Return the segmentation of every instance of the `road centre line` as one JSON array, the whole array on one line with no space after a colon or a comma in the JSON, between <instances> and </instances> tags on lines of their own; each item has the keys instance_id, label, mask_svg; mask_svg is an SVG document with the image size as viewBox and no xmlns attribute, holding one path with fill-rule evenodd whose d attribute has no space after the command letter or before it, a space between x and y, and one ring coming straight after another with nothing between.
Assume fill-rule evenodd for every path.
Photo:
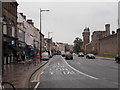
<instances>
[{"instance_id":1,"label":"road centre line","mask_svg":"<svg viewBox=\"0 0 120 90\"><path fill-rule=\"evenodd\" d=\"M98 80L96 79L99 79L95 77L82 72L74 68L67 63L63 57L62 58L63 60L70 68L79 73L90 78Z\"/></svg>"}]
</instances>

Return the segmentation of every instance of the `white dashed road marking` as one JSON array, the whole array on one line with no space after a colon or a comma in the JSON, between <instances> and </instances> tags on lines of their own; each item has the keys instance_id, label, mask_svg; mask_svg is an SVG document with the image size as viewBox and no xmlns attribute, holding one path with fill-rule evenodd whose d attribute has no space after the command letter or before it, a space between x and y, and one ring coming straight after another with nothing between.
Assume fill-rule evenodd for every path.
<instances>
[{"instance_id":1,"label":"white dashed road marking","mask_svg":"<svg viewBox=\"0 0 120 90\"><path fill-rule=\"evenodd\" d=\"M55 73L51 72L49 73L52 75Z\"/></svg>"},{"instance_id":2,"label":"white dashed road marking","mask_svg":"<svg viewBox=\"0 0 120 90\"><path fill-rule=\"evenodd\" d=\"M90 78L98 80L96 79L99 79L95 77L82 72L74 68L67 63L63 57L62 58L63 60L70 68L79 73Z\"/></svg>"}]
</instances>

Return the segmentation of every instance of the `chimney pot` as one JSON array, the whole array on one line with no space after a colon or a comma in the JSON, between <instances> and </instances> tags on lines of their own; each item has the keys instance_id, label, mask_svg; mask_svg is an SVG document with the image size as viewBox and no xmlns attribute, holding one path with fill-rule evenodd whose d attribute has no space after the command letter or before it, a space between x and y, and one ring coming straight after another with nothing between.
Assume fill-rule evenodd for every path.
<instances>
[{"instance_id":1,"label":"chimney pot","mask_svg":"<svg viewBox=\"0 0 120 90\"><path fill-rule=\"evenodd\" d=\"M22 17L23 15L23 13L19 13L21 14Z\"/></svg>"},{"instance_id":2,"label":"chimney pot","mask_svg":"<svg viewBox=\"0 0 120 90\"><path fill-rule=\"evenodd\" d=\"M23 18L26 20L26 16L24 14Z\"/></svg>"},{"instance_id":3,"label":"chimney pot","mask_svg":"<svg viewBox=\"0 0 120 90\"><path fill-rule=\"evenodd\" d=\"M112 35L115 34L115 31L112 31Z\"/></svg>"},{"instance_id":4,"label":"chimney pot","mask_svg":"<svg viewBox=\"0 0 120 90\"><path fill-rule=\"evenodd\" d=\"M33 24L32 19L28 19L27 22L33 26L34 26L34 22Z\"/></svg>"}]
</instances>

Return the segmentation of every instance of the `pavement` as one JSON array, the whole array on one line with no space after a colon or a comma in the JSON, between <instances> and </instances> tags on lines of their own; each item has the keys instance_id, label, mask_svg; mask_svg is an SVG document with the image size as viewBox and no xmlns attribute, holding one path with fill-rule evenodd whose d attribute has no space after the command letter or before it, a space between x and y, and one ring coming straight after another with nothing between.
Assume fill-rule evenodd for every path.
<instances>
[{"instance_id":1,"label":"pavement","mask_svg":"<svg viewBox=\"0 0 120 90\"><path fill-rule=\"evenodd\" d=\"M25 62L13 63L5 65L4 66L4 72L2 77L3 81L4 82L8 82L14 85L16 89L17 88L28 88L27 83L28 85L28 81L30 77L32 74L33 73L42 66L48 62L44 61L41 62L37 65L36 65L32 62L29 60Z\"/></svg>"},{"instance_id":2,"label":"pavement","mask_svg":"<svg viewBox=\"0 0 120 90\"><path fill-rule=\"evenodd\" d=\"M96 58L98 59L109 60L115 60L115 58L112 58L100 57L97 56Z\"/></svg>"},{"instance_id":3,"label":"pavement","mask_svg":"<svg viewBox=\"0 0 120 90\"><path fill-rule=\"evenodd\" d=\"M59 56L55 56L50 60L49 64L44 66L43 70L38 70L32 77L30 81L30 86L35 90L41 88L118 88L118 64L115 62L111 60L95 59L87 59L84 57L79 57L75 56L73 60L65 60L62 56L58 55ZM33 82L37 79L38 82Z\"/></svg>"}]
</instances>

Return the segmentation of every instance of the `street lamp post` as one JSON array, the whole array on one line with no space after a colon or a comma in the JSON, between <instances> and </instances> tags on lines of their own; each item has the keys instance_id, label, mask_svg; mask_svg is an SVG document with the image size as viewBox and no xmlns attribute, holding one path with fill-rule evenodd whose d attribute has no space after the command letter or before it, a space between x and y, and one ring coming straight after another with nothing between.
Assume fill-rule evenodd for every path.
<instances>
[{"instance_id":1,"label":"street lamp post","mask_svg":"<svg viewBox=\"0 0 120 90\"><path fill-rule=\"evenodd\" d=\"M41 10L41 7L40 9L40 60L41 62L41 58L42 48L42 40L41 33L42 29L41 31L42 26L41 25L42 25L41 22L41 12L46 12L51 10Z\"/></svg>"},{"instance_id":2,"label":"street lamp post","mask_svg":"<svg viewBox=\"0 0 120 90\"><path fill-rule=\"evenodd\" d=\"M3 20L2 15L2 1L0 1L0 83L1 85L1 81L3 69L3 62L2 64L3 60L3 51L2 53L3 50L2 45L3 47L2 43L3 45L3 38L2 25Z\"/></svg>"}]
</instances>

